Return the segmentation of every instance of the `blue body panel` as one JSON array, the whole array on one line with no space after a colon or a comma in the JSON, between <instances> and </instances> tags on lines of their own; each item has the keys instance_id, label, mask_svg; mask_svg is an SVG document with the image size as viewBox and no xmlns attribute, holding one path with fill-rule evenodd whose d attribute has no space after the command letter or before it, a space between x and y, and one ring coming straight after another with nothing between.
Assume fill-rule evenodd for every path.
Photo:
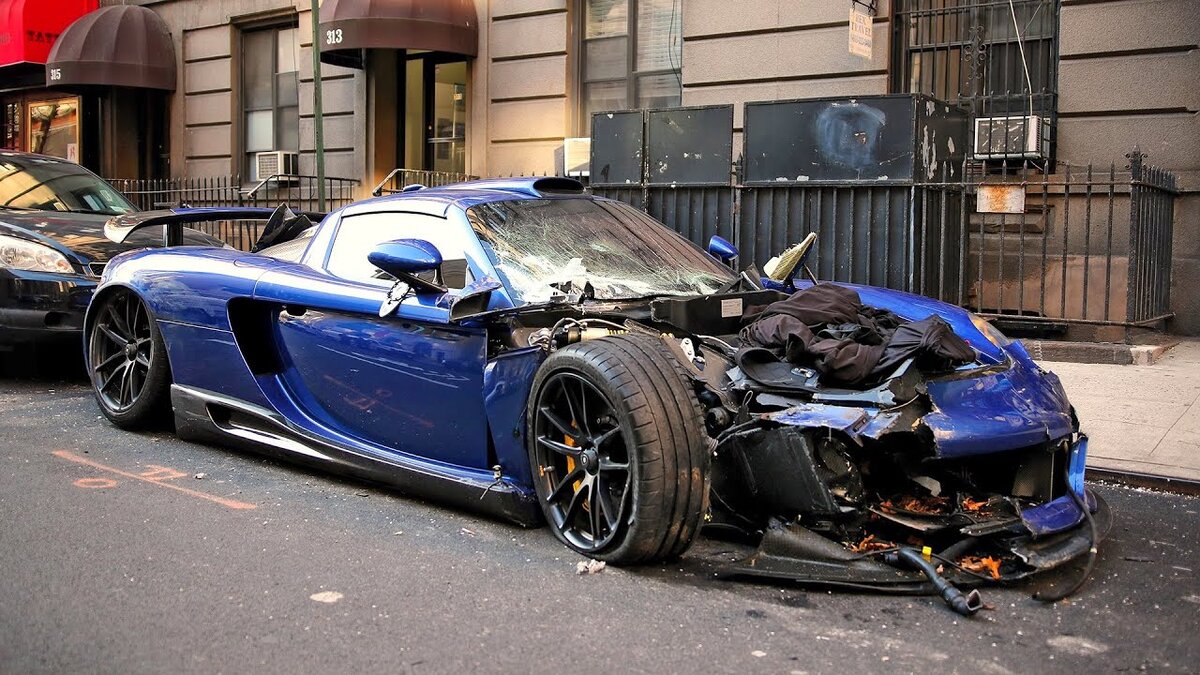
<instances>
[{"instance_id":1,"label":"blue body panel","mask_svg":"<svg viewBox=\"0 0 1200 675\"><path fill-rule=\"evenodd\" d=\"M169 322L159 321L159 328L168 347L168 357L171 364L173 381L177 384L220 393L258 406L267 407L269 403L255 382L232 333L226 330ZM194 354L203 354L200 359Z\"/></svg>"},{"instance_id":2,"label":"blue body panel","mask_svg":"<svg viewBox=\"0 0 1200 675\"><path fill-rule=\"evenodd\" d=\"M284 264L272 259L229 249L207 248L171 248L142 250L121 255L111 261L104 274L102 286L115 284L134 288L144 298L158 320L230 331L227 303L233 298L251 296L259 277L269 269Z\"/></svg>"},{"instance_id":3,"label":"blue body panel","mask_svg":"<svg viewBox=\"0 0 1200 675\"><path fill-rule=\"evenodd\" d=\"M484 403L492 433L497 459L504 475L515 477L521 485L532 491L532 473L526 450L526 428L524 417L526 404L536 371L546 357L543 349L531 347L502 354L489 363L484 374Z\"/></svg>"},{"instance_id":4,"label":"blue body panel","mask_svg":"<svg viewBox=\"0 0 1200 675\"><path fill-rule=\"evenodd\" d=\"M956 379L928 382L927 391L935 410L923 418L924 423L933 431L939 455L945 457L958 457L998 452L1031 446L1068 437L1073 431L1071 408L1057 376L1014 360L1012 368L965 379Z\"/></svg>"},{"instance_id":5,"label":"blue body panel","mask_svg":"<svg viewBox=\"0 0 1200 675\"><path fill-rule=\"evenodd\" d=\"M1022 521L1035 537L1048 535L1074 528L1084 521L1085 515L1070 495L1065 495L1046 503L1025 509L1021 513ZM1068 482L1071 490L1082 496L1089 509L1094 511L1096 507L1095 497L1084 489L1084 478L1087 450L1087 436L1082 436L1072 445L1068 467Z\"/></svg>"},{"instance_id":6,"label":"blue body panel","mask_svg":"<svg viewBox=\"0 0 1200 675\"><path fill-rule=\"evenodd\" d=\"M430 323L359 316L346 313L310 311L301 317L282 316L278 326L279 348L284 357L283 385L308 416L366 442L416 456L435 458L454 465L478 469L487 469L487 426L483 400L486 336L484 331L449 327ZM447 412L454 412L455 423L448 424Z\"/></svg>"}]
</instances>

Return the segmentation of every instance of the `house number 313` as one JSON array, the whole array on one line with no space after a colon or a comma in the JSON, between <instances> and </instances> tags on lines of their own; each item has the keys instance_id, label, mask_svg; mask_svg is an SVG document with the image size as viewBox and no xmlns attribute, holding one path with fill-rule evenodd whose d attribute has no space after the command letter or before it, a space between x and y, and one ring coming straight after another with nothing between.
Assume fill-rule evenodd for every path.
<instances>
[{"instance_id":1,"label":"house number 313","mask_svg":"<svg viewBox=\"0 0 1200 675\"><path fill-rule=\"evenodd\" d=\"M343 42L343 33L342 29L326 30L326 44L332 45L333 44L338 44Z\"/></svg>"}]
</instances>

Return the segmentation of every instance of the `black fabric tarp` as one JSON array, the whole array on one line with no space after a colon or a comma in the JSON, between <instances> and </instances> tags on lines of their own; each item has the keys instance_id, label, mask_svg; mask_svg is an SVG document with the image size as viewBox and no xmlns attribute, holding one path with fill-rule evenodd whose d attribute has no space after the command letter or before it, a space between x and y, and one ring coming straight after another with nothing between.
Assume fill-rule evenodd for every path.
<instances>
[{"instance_id":1,"label":"black fabric tarp","mask_svg":"<svg viewBox=\"0 0 1200 675\"><path fill-rule=\"evenodd\" d=\"M745 325L741 333L743 349L737 361L749 378L771 380L763 384L781 385L787 379L771 361L812 368L821 373L823 381L849 386L865 386L880 381L908 358L915 358L917 367L930 372L943 371L974 360L975 352L943 319L934 315L919 321L908 322L890 311L864 306L855 290L833 284L818 284L764 307L750 307L744 317Z\"/></svg>"}]
</instances>

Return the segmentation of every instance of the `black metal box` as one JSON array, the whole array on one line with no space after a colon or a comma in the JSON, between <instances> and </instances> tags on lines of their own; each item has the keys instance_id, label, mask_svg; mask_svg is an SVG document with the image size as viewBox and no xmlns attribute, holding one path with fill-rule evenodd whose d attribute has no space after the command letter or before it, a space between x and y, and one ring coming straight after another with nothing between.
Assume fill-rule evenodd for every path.
<instances>
[{"instance_id":1,"label":"black metal box","mask_svg":"<svg viewBox=\"0 0 1200 675\"><path fill-rule=\"evenodd\" d=\"M745 103L744 141L745 183L751 185L820 182L855 182L932 183L959 180L968 141L968 113L941 101L918 93L847 98L825 98Z\"/></svg>"}]
</instances>

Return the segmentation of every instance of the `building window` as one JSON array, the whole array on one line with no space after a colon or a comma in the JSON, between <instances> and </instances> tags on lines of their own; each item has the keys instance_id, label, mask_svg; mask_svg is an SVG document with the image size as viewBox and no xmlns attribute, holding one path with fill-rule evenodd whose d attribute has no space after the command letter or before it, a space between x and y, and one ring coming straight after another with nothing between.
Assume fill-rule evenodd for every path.
<instances>
[{"instance_id":1,"label":"building window","mask_svg":"<svg viewBox=\"0 0 1200 675\"><path fill-rule=\"evenodd\" d=\"M78 96L58 99L30 102L28 106L26 148L31 152L63 158L73 162L79 162L80 116Z\"/></svg>"},{"instance_id":2,"label":"building window","mask_svg":"<svg viewBox=\"0 0 1200 675\"><path fill-rule=\"evenodd\" d=\"M278 150L295 152L299 150L299 111L298 80L299 46L296 26L248 31L242 34L242 73L243 143L246 154L246 175L254 177L255 153Z\"/></svg>"},{"instance_id":3,"label":"building window","mask_svg":"<svg viewBox=\"0 0 1200 675\"><path fill-rule=\"evenodd\" d=\"M582 134L590 133L591 114L598 111L679 106L681 99L681 67L682 61L681 0L581 0L582 7L579 31L581 42L579 50L580 82L579 128Z\"/></svg>"},{"instance_id":4,"label":"building window","mask_svg":"<svg viewBox=\"0 0 1200 675\"><path fill-rule=\"evenodd\" d=\"M1057 82L1059 3L1055 0L894 0L892 90L900 92L924 93L963 107L976 116L1038 114L1053 117L1056 110Z\"/></svg>"}]
</instances>

